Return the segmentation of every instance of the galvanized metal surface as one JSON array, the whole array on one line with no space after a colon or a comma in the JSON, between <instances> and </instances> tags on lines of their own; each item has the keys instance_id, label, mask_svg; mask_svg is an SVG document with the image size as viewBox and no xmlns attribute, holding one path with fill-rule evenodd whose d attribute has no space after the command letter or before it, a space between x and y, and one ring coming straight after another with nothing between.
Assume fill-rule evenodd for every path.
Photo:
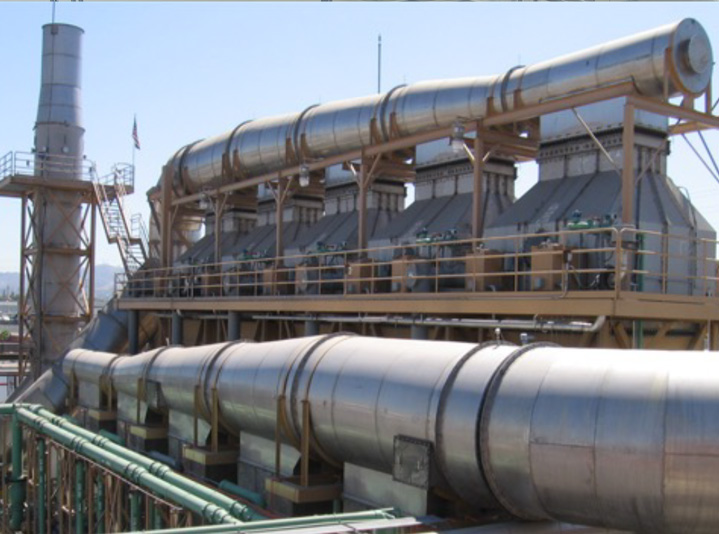
<instances>
[{"instance_id":1,"label":"galvanized metal surface","mask_svg":"<svg viewBox=\"0 0 719 534\"><path fill-rule=\"evenodd\" d=\"M636 227L652 233L643 238L643 251L665 251L669 255L647 254L642 256L642 291L668 294L701 296L714 291L714 284L706 285L699 281L700 277L712 276L714 268L711 264L715 255L716 232L686 196L681 192L670 178L658 172L648 171L636 185ZM540 234L564 229L577 211L581 220L602 221L608 216L611 226L621 212L621 179L615 171L604 171L541 181L537 183L492 223L486 233L486 237L499 237L517 234L517 228L528 234ZM528 237L520 240L494 241L491 246L499 250L515 250L518 245L528 252L544 239L540 237ZM569 238L564 243L577 249L588 248L601 248L602 235L596 234ZM613 256L583 258L594 269L617 261ZM667 266L671 274L663 277L663 265ZM707 240L693 245L695 239ZM660 237L663 233L678 237Z\"/></svg>"},{"instance_id":2,"label":"galvanized metal surface","mask_svg":"<svg viewBox=\"0 0 719 534\"><path fill-rule=\"evenodd\" d=\"M464 343L368 338L338 334L255 344L224 344L191 348L172 348L112 361L112 355L97 353L98 376L110 375L117 390L136 396L138 377L155 381L153 399L162 397L167 409L187 414L195 413L194 386L203 392L198 415L208 421L212 391L217 392L221 423L231 431L274 439L279 408L284 414L285 441L298 446L303 436L303 407L308 401L311 412L311 433L314 452L329 462L349 463L391 474L397 436L432 443L439 474L460 499L482 508L500 505L518 517L535 520L552 520L653 533L714 532L719 528L716 487L713 481L719 473L719 433L716 429L719 365L716 355L708 353L578 349L529 345L521 348L493 343L482 346ZM84 360L89 355L71 350L66 361Z\"/></svg>"},{"instance_id":3,"label":"galvanized metal surface","mask_svg":"<svg viewBox=\"0 0 719 534\"><path fill-rule=\"evenodd\" d=\"M395 88L387 93L317 105L301 112L247 122L228 132L181 149L169 162L175 170L175 184L194 193L205 187L218 184L222 178L233 180L275 171L290 163L340 154L373 144L371 126L373 121L382 140L389 140L391 130L402 137L452 125L458 119L478 119L492 112L510 111L522 105L531 105L551 99L621 82L632 81L639 92L649 96L661 95L666 87L669 93L700 94L705 90L711 77L712 53L708 37L699 23L692 18L531 66L514 68L500 75L425 82Z\"/></svg>"},{"instance_id":4,"label":"galvanized metal surface","mask_svg":"<svg viewBox=\"0 0 719 534\"><path fill-rule=\"evenodd\" d=\"M79 275L81 258L76 252L82 245L82 211L77 193L54 191L51 195L40 189L34 198L33 224L35 229L35 248L39 251L33 267L35 280L30 313L36 317L32 334L36 347L36 360L45 369L48 364L59 357L77 334L77 321L85 312L82 304L84 297ZM81 180L84 150L81 105L81 49L83 29L65 24L48 24L43 27L42 64L42 77L37 119L35 127L35 160L36 175L45 179ZM64 163L58 169L52 165L57 161Z\"/></svg>"},{"instance_id":5,"label":"galvanized metal surface","mask_svg":"<svg viewBox=\"0 0 719 534\"><path fill-rule=\"evenodd\" d=\"M715 354L690 352L626 351L538 348L516 360L508 369L494 391L481 444L485 472L494 491L506 508L523 518L559 518L563 520L647 532L716 532L719 519L717 486L713 482L719 463L716 416L719 363Z\"/></svg>"}]
</instances>

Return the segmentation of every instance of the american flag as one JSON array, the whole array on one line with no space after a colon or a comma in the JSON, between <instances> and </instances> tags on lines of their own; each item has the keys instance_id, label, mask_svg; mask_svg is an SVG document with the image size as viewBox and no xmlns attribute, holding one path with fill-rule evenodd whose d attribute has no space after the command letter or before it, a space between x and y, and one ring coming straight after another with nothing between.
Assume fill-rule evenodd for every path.
<instances>
[{"instance_id":1,"label":"american flag","mask_svg":"<svg viewBox=\"0 0 719 534\"><path fill-rule=\"evenodd\" d=\"M137 128L137 123L136 118L135 116L133 125L132 136L134 143L135 148L139 150L141 148L140 145Z\"/></svg>"}]
</instances>

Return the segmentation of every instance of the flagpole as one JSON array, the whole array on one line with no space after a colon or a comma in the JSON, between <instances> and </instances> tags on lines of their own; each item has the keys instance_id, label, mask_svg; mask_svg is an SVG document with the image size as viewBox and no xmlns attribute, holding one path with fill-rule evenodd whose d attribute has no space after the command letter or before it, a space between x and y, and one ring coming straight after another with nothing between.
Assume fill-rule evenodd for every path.
<instances>
[{"instance_id":1,"label":"flagpole","mask_svg":"<svg viewBox=\"0 0 719 534\"><path fill-rule=\"evenodd\" d=\"M134 186L135 176L136 170L135 165L136 147L136 143L134 137L131 141L132 145L132 168L133 188ZM134 134L136 126L136 114L134 114L133 127L133 134Z\"/></svg>"}]
</instances>

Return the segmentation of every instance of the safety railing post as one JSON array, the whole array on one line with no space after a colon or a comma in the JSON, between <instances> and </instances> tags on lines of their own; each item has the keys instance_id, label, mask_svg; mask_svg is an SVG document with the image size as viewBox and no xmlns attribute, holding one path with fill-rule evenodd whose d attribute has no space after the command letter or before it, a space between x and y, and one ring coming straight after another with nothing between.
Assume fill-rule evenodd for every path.
<instances>
[{"instance_id":1,"label":"safety railing post","mask_svg":"<svg viewBox=\"0 0 719 534\"><path fill-rule=\"evenodd\" d=\"M23 448L22 444L23 436L22 428L17 414L13 412L12 419L11 437L12 441L11 461L12 475L10 525L10 529L14 531L19 531L22 527L25 496L25 487L22 470L22 463Z\"/></svg>"}]
</instances>

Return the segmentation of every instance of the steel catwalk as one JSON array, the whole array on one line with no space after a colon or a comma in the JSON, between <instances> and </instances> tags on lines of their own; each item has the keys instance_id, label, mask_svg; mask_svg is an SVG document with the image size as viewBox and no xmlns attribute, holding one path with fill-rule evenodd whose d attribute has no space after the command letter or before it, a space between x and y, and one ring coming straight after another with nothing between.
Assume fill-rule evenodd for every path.
<instances>
[{"instance_id":1,"label":"steel catwalk","mask_svg":"<svg viewBox=\"0 0 719 534\"><path fill-rule=\"evenodd\" d=\"M715 481L719 473L719 359L715 353L574 349L539 344L524 346L371 338L339 334L262 343L229 343L189 348L169 347L131 357L83 350L70 350L62 365L67 381L96 383L111 379L114 389L137 398L138 377L153 382L153 394L143 399L152 406L193 416L195 387L202 393L198 417L209 422L212 390L218 395L221 424L231 433L243 432L274 440L279 398L284 403L288 432L287 443L298 445L303 431L303 405L309 402L313 455L337 465L347 462L391 474L396 435L430 442L440 476L436 484L477 508L502 508L521 519L558 521L656 534L716 532L719 528L719 490Z\"/></svg>"},{"instance_id":2,"label":"steel catwalk","mask_svg":"<svg viewBox=\"0 0 719 534\"><path fill-rule=\"evenodd\" d=\"M197 192L226 180L238 180L278 170L292 162L308 161L356 150L376 142L451 126L455 120L472 120L577 93L629 81L644 95L657 96L663 94L666 78L668 94L700 95L708 88L713 67L712 50L706 33L700 24L691 18L530 66L513 68L504 74L425 82L397 87L386 93L312 106L301 112L244 122L232 130L181 148L168 163L175 171L175 186L178 191ZM372 138L372 124L381 139Z\"/></svg>"}]
</instances>

